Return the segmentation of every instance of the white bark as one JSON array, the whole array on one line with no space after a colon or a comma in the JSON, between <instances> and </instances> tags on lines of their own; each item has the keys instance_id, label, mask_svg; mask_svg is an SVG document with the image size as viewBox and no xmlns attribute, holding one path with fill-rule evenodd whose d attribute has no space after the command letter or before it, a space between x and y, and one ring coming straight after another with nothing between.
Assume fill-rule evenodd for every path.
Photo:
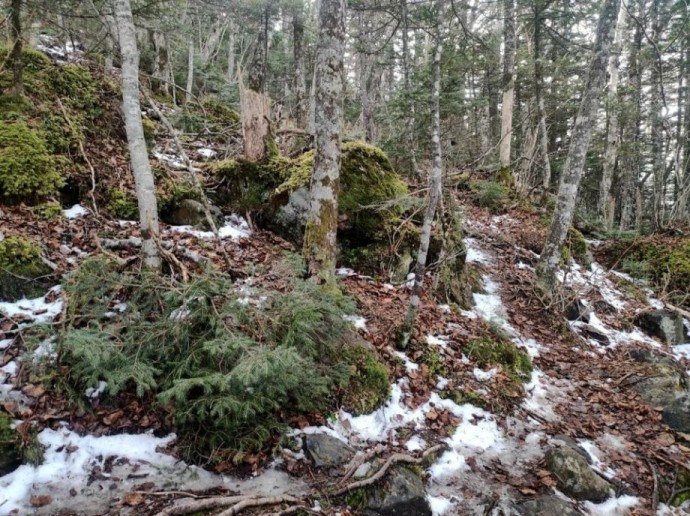
<instances>
[{"instance_id":1,"label":"white bark","mask_svg":"<svg viewBox=\"0 0 690 516\"><path fill-rule=\"evenodd\" d=\"M555 289L556 275L561 259L561 249L572 221L580 182L583 175L586 156L588 150L606 76L606 71L613 41L620 0L604 0L601 8L593 56L579 109L573 130L569 149L560 182L557 203L550 229L537 269L539 280L547 293L553 293Z\"/></svg>"},{"instance_id":2,"label":"white bark","mask_svg":"<svg viewBox=\"0 0 690 516\"><path fill-rule=\"evenodd\" d=\"M231 24L229 29L228 40L228 48L227 71L227 76L228 82L232 83L236 80L235 73L236 63L235 48L236 44L235 33L236 29L235 24Z\"/></svg>"},{"instance_id":3,"label":"white bark","mask_svg":"<svg viewBox=\"0 0 690 516\"><path fill-rule=\"evenodd\" d=\"M608 121L606 146L597 207L598 214L609 228L613 215L610 209L612 205L610 193L613 176L620 144L618 110L618 97L619 67L623 33L626 23L626 8L622 5L620 6L615 37L608 69L609 73L609 82L607 100L609 117Z\"/></svg>"},{"instance_id":4,"label":"white bark","mask_svg":"<svg viewBox=\"0 0 690 516\"><path fill-rule=\"evenodd\" d=\"M186 94L185 103L191 99L193 92L194 70L194 54L195 50L193 38L190 36L188 47L188 66L186 88Z\"/></svg>"},{"instance_id":5,"label":"white bark","mask_svg":"<svg viewBox=\"0 0 690 516\"><path fill-rule=\"evenodd\" d=\"M504 53L503 76L503 89L501 123L501 139L499 147L499 160L501 168L506 168L510 167L511 157L512 124L515 84L515 72L514 68L515 54L515 8L513 0L504 0Z\"/></svg>"},{"instance_id":6,"label":"white bark","mask_svg":"<svg viewBox=\"0 0 690 516\"><path fill-rule=\"evenodd\" d=\"M158 214L154 180L148 156L142 123L139 95L139 57L134 24L129 0L115 0L115 13L117 22L122 60L121 70L123 97L123 110L132 170L134 177L139 210L141 234L143 239L142 244L143 263L145 267L158 270L162 264L155 241L159 234Z\"/></svg>"},{"instance_id":7,"label":"white bark","mask_svg":"<svg viewBox=\"0 0 690 516\"><path fill-rule=\"evenodd\" d=\"M337 203L341 154L341 138L343 87L343 59L345 51L345 0L322 0L319 15L319 36L316 59L315 138L314 170L311 182L309 216L305 236L304 251L310 275L318 281L330 288L336 288L335 265L336 261Z\"/></svg>"},{"instance_id":8,"label":"white bark","mask_svg":"<svg viewBox=\"0 0 690 516\"><path fill-rule=\"evenodd\" d=\"M422 227L415 271L415 276L408 310L406 315L400 343L403 347L407 345L416 317L420 302L420 296L423 286L432 227L441 193L443 170L442 149L440 137L440 95L442 42L442 23L444 19L444 0L437 0L437 15L434 52L432 67L432 81L431 104L432 126L431 130L432 150L432 168L429 180L429 186L428 203L426 208Z\"/></svg>"}]
</instances>

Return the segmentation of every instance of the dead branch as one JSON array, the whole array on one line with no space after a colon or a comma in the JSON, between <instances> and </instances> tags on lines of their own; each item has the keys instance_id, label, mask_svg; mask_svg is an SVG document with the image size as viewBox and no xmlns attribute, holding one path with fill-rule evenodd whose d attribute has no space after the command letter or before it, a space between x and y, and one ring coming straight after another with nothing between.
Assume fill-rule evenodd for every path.
<instances>
[{"instance_id":1,"label":"dead branch","mask_svg":"<svg viewBox=\"0 0 690 516\"><path fill-rule=\"evenodd\" d=\"M228 516L237 514L247 508L268 505L274 505L282 503L288 503L299 504L300 500L294 497L287 495L281 495L277 496L263 497L239 496L223 496L197 500L182 504L169 507L158 513L156 516L177 516L206 511L231 506L219 514L219 516Z\"/></svg>"},{"instance_id":2,"label":"dead branch","mask_svg":"<svg viewBox=\"0 0 690 516\"><path fill-rule=\"evenodd\" d=\"M231 516L237 514L247 508L268 505L274 505L282 503L299 503L298 499L294 497L286 495L279 496L276 496L260 498L248 498L221 512L218 516Z\"/></svg>"},{"instance_id":3,"label":"dead branch","mask_svg":"<svg viewBox=\"0 0 690 516\"><path fill-rule=\"evenodd\" d=\"M368 478L354 482L333 491L329 492L329 496L338 496L359 488L374 484L382 478L392 466L398 463L420 464L430 455L446 447L443 445L436 445L424 451L421 457L415 457L405 454L397 453L390 456L386 462L375 474Z\"/></svg>"}]
</instances>

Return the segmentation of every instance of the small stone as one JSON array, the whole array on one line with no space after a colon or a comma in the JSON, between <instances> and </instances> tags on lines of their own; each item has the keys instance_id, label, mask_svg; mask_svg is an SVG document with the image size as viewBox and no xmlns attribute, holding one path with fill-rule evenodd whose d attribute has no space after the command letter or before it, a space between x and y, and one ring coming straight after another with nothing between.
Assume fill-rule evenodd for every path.
<instances>
[{"instance_id":1,"label":"small stone","mask_svg":"<svg viewBox=\"0 0 690 516\"><path fill-rule=\"evenodd\" d=\"M405 467L394 467L390 471L381 487L375 490L368 500L367 508L381 516L431 516L432 512L426 496L422 479L413 471Z\"/></svg>"},{"instance_id":2,"label":"small stone","mask_svg":"<svg viewBox=\"0 0 690 516\"><path fill-rule=\"evenodd\" d=\"M673 429L679 432L686 433L690 432L690 394L683 394L675 399L664 408L662 417L664 422Z\"/></svg>"},{"instance_id":3,"label":"small stone","mask_svg":"<svg viewBox=\"0 0 690 516\"><path fill-rule=\"evenodd\" d=\"M515 509L519 515L524 516L578 516L580 513L575 509L573 505L555 496L546 495L532 500L526 501L516 505Z\"/></svg>"},{"instance_id":4,"label":"small stone","mask_svg":"<svg viewBox=\"0 0 690 516\"><path fill-rule=\"evenodd\" d=\"M324 433L317 434L307 434L305 440L305 448L308 455L316 468L339 466L347 462L351 459L355 452L350 446L336 438Z\"/></svg>"},{"instance_id":5,"label":"small stone","mask_svg":"<svg viewBox=\"0 0 690 516\"><path fill-rule=\"evenodd\" d=\"M591 311L580 299L574 299L565 307L564 312L565 317L570 321L580 321L588 323L590 319Z\"/></svg>"},{"instance_id":6,"label":"small stone","mask_svg":"<svg viewBox=\"0 0 690 516\"><path fill-rule=\"evenodd\" d=\"M602 502L609 498L612 486L592 470L583 456L568 446L557 448L550 448L545 455L547 467L556 478L559 488L566 494L578 500L587 500L598 503Z\"/></svg>"},{"instance_id":7,"label":"small stone","mask_svg":"<svg viewBox=\"0 0 690 516\"><path fill-rule=\"evenodd\" d=\"M372 467L370 463L363 463L358 467L353 475L354 478L359 479L366 478L371 470Z\"/></svg>"},{"instance_id":8,"label":"small stone","mask_svg":"<svg viewBox=\"0 0 690 516\"><path fill-rule=\"evenodd\" d=\"M659 338L667 343L671 345L681 344L689 340L688 333L685 329L682 316L678 313L667 310L655 310L640 313L635 317L634 322L637 326L649 336Z\"/></svg>"}]
</instances>

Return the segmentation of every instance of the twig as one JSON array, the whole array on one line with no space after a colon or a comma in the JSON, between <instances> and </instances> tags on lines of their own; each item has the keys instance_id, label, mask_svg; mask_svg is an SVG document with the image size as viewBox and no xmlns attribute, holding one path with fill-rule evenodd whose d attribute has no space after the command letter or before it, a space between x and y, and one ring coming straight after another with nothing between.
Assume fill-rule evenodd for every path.
<instances>
[{"instance_id":1,"label":"twig","mask_svg":"<svg viewBox=\"0 0 690 516\"><path fill-rule=\"evenodd\" d=\"M217 516L231 516L237 514L247 508L268 505L274 505L282 503L299 503L298 499L294 497L286 495L279 496L276 496L260 498L248 498L235 504L231 507L222 512Z\"/></svg>"},{"instance_id":2,"label":"twig","mask_svg":"<svg viewBox=\"0 0 690 516\"><path fill-rule=\"evenodd\" d=\"M412 464L420 464L430 455L444 448L444 445L436 445L424 451L421 457L416 458L406 454L397 453L390 456L384 465L373 475L369 478L354 482L333 491L329 492L329 496L339 496L353 490L373 484L385 476L390 467L397 463L402 462Z\"/></svg>"},{"instance_id":3,"label":"twig","mask_svg":"<svg viewBox=\"0 0 690 516\"><path fill-rule=\"evenodd\" d=\"M184 149L171 123L143 88L141 88L144 97L156 114L164 124L180 154L183 162L193 181L193 183L199 194L201 199L207 221L218 242L221 254L227 268L231 269L231 262L224 245L211 211L211 207L202 185L187 154Z\"/></svg>"},{"instance_id":4,"label":"twig","mask_svg":"<svg viewBox=\"0 0 690 516\"><path fill-rule=\"evenodd\" d=\"M187 283L189 279L189 272L186 266L171 252L167 250L161 245L161 241L157 236L152 233L152 239L162 256L172 265L178 268L182 276L182 282Z\"/></svg>"},{"instance_id":5,"label":"twig","mask_svg":"<svg viewBox=\"0 0 690 516\"><path fill-rule=\"evenodd\" d=\"M227 496L202 499L187 503L169 507L158 513L156 516L176 516L207 511L214 509L230 506L228 509L220 513L219 516L227 516L237 514L246 508L267 505L273 505L283 503L290 503L299 504L300 500L294 497L287 495L279 495L281 496L262 497L240 496Z\"/></svg>"},{"instance_id":6,"label":"twig","mask_svg":"<svg viewBox=\"0 0 690 516\"><path fill-rule=\"evenodd\" d=\"M656 514L657 510L659 500L658 483L658 479L656 470L653 464L647 459L645 459L646 462L651 471L653 479L653 483L652 506L652 512Z\"/></svg>"}]
</instances>

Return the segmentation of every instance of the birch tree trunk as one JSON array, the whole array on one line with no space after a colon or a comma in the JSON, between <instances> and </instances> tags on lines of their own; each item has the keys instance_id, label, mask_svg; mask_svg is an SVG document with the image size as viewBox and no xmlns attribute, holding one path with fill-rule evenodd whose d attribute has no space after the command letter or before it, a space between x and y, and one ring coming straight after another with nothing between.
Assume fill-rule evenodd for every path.
<instances>
[{"instance_id":1,"label":"birch tree trunk","mask_svg":"<svg viewBox=\"0 0 690 516\"><path fill-rule=\"evenodd\" d=\"M294 10L292 22L293 24L293 56L295 69L294 70L294 85L293 85L295 100L295 118L297 127L301 129L306 129L308 123L307 119L305 61L304 44L304 17L303 6L300 6Z\"/></svg>"},{"instance_id":2,"label":"birch tree trunk","mask_svg":"<svg viewBox=\"0 0 690 516\"><path fill-rule=\"evenodd\" d=\"M431 132L432 148L432 168L429 180L429 186L428 203L426 208L422 227L415 271L415 276L411 294L410 302L401 331L399 344L404 348L408 344L420 304L420 295L422 290L426 268L426 263L431 236L432 227L441 193L443 171L442 150L440 136L440 100L441 78L442 32L442 25L444 18L444 0L437 0L437 15L435 37L435 44L432 68L431 114L432 122Z\"/></svg>"},{"instance_id":3,"label":"birch tree trunk","mask_svg":"<svg viewBox=\"0 0 690 516\"><path fill-rule=\"evenodd\" d=\"M188 62L187 79L185 93L186 91L185 103L189 102L192 97L193 92L194 74L194 54L195 50L193 37L190 34L190 38L188 44Z\"/></svg>"},{"instance_id":4,"label":"birch tree trunk","mask_svg":"<svg viewBox=\"0 0 690 516\"><path fill-rule=\"evenodd\" d=\"M504 49L503 72L503 90L501 120L501 138L499 148L499 160L501 168L507 169L510 165L511 159L512 122L514 99L515 77L514 71L515 51L515 11L514 0L504 0Z\"/></svg>"},{"instance_id":5,"label":"birch tree trunk","mask_svg":"<svg viewBox=\"0 0 690 516\"><path fill-rule=\"evenodd\" d=\"M541 36L543 19L542 16L543 7L540 2L534 6L534 43L533 41L534 63L535 95L537 115L539 146L542 158L543 165L542 184L543 194L548 193L551 185L551 167L549 154L548 139L543 93L543 57Z\"/></svg>"},{"instance_id":6,"label":"birch tree trunk","mask_svg":"<svg viewBox=\"0 0 690 516\"><path fill-rule=\"evenodd\" d=\"M611 225L613 217L611 210L612 205L610 193L620 143L618 109L618 83L620 56L622 46L621 42L626 22L626 8L621 4L619 12L613 47L608 69L609 81L607 103L609 117L608 121L606 145L601 182L600 183L597 211L599 216L608 229Z\"/></svg>"},{"instance_id":7,"label":"birch tree trunk","mask_svg":"<svg viewBox=\"0 0 690 516\"><path fill-rule=\"evenodd\" d=\"M143 264L147 268L158 270L161 266L161 261L155 241L159 234L157 202L153 175L148 157L142 122L139 94L139 58L134 24L129 0L115 0L115 14L117 22L122 60L121 70L123 97L123 111L132 171L134 176L139 212L142 243Z\"/></svg>"},{"instance_id":8,"label":"birch tree trunk","mask_svg":"<svg viewBox=\"0 0 690 516\"><path fill-rule=\"evenodd\" d=\"M345 0L321 0L319 16L319 34L316 59L315 140L314 168L311 182L309 216L306 228L304 250L309 273L315 281L331 289L337 288L335 272L336 256L336 239L338 212L337 198L339 186L339 178L341 154L341 134L343 91L343 59L345 51Z\"/></svg>"},{"instance_id":9,"label":"birch tree trunk","mask_svg":"<svg viewBox=\"0 0 690 516\"><path fill-rule=\"evenodd\" d=\"M569 150L561 177L556 208L545 244L537 268L537 277L546 294L553 295L556 284L556 275L561 259L561 249L572 221L580 182L583 175L586 156L591 139L594 122L600 102L600 98L606 77L606 71L613 41L620 0L603 0L596 35L593 58L591 62L579 109L572 132Z\"/></svg>"}]
</instances>

